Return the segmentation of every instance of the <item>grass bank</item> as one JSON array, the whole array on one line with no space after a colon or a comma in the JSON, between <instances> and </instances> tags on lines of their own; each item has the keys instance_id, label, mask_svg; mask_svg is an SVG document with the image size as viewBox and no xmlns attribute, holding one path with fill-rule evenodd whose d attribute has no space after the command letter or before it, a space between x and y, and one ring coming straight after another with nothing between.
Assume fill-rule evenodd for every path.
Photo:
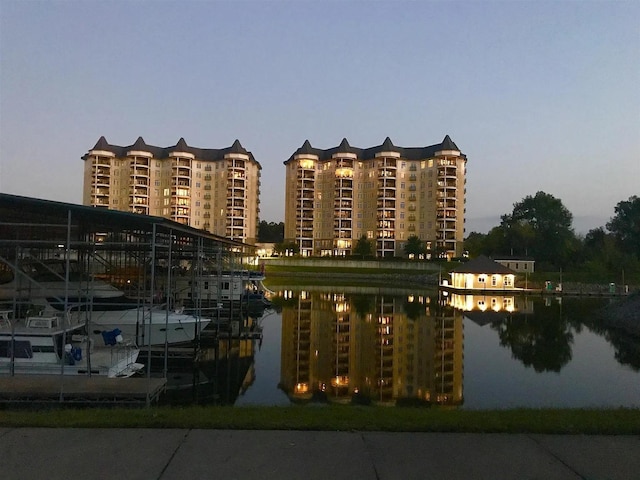
<instances>
[{"instance_id":1,"label":"grass bank","mask_svg":"<svg viewBox=\"0 0 640 480\"><path fill-rule=\"evenodd\" d=\"M596 410L574 409L525 409L486 411L471 411L430 408L343 406L265 407L201 407L133 409L116 408L110 409L51 409L36 411L12 410L0 410L0 427L107 428L165 428L208 429L276 430L423 432L590 434L640 434L640 409L612 409Z\"/></svg>"}]
</instances>

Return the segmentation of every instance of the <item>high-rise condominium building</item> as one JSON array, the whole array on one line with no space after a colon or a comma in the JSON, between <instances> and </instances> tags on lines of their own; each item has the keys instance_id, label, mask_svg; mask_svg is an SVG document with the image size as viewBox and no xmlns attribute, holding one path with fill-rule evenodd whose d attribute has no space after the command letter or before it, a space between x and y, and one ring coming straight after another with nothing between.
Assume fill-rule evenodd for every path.
<instances>
[{"instance_id":1,"label":"high-rise condominium building","mask_svg":"<svg viewBox=\"0 0 640 480\"><path fill-rule=\"evenodd\" d=\"M461 256L464 232L466 166L467 158L447 135L441 143L424 147L397 147L387 137L382 145L364 149L352 147L345 138L339 146L325 150L313 148L307 140L286 162L286 174L285 241L295 241L301 255L350 255L360 238L364 236L375 245L375 254L380 257L404 255L404 247L409 237L416 236L424 243L428 256Z\"/></svg>"},{"instance_id":2,"label":"high-rise condominium building","mask_svg":"<svg viewBox=\"0 0 640 480\"><path fill-rule=\"evenodd\" d=\"M236 140L231 147L220 149L206 149L191 147L181 138L175 146L165 148L147 145L141 137L131 146L110 145L102 136L93 148L81 158L85 161L84 174L83 204L112 209L162 217L224 237L252 244L256 242L259 219L259 202L261 166L250 153Z\"/></svg>"}]
</instances>

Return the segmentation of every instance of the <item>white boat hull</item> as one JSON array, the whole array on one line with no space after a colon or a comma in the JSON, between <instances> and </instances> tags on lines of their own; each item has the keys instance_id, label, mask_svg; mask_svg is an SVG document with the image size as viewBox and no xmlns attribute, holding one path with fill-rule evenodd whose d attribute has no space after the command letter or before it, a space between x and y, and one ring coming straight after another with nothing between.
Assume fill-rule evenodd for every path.
<instances>
[{"instance_id":1,"label":"white boat hull","mask_svg":"<svg viewBox=\"0 0 640 480\"><path fill-rule=\"evenodd\" d=\"M135 339L137 345L141 347L152 345L177 344L190 342L194 340L199 332L210 323L210 319L199 319L191 315L158 309L134 309L132 310L110 311L97 311L91 312L89 328L95 341L102 341L101 331L119 329L125 337Z\"/></svg>"}]
</instances>

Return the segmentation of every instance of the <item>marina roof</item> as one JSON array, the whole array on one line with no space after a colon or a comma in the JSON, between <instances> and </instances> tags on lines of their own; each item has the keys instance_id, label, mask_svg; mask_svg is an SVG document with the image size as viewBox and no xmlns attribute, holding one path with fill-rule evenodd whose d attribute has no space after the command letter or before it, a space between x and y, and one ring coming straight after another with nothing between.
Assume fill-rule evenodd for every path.
<instances>
[{"instance_id":1,"label":"marina roof","mask_svg":"<svg viewBox=\"0 0 640 480\"><path fill-rule=\"evenodd\" d=\"M0 194L0 245L17 244L24 244L30 241L47 241L64 243L65 238L61 236L61 231L69 227L73 234L72 242L85 238L87 234L98 233L135 232L140 235L149 235L153 233L178 235L192 239L200 239L206 242L241 247L250 247L248 245L222 237L160 217L143 215L55 201L5 194Z\"/></svg>"}]
</instances>

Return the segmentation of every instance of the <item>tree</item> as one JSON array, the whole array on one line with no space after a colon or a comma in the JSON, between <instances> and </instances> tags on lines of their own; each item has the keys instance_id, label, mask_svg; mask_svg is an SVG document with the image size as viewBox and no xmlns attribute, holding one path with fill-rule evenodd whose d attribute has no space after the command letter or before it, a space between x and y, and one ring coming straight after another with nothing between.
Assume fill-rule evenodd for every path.
<instances>
[{"instance_id":1,"label":"tree","mask_svg":"<svg viewBox=\"0 0 640 480\"><path fill-rule=\"evenodd\" d=\"M284 222L277 223L273 222L260 221L258 228L258 242L265 243L278 243L283 242L284 238Z\"/></svg>"},{"instance_id":2,"label":"tree","mask_svg":"<svg viewBox=\"0 0 640 480\"><path fill-rule=\"evenodd\" d=\"M469 252L470 257L475 257L481 254L486 254L485 250L485 245L488 235L476 232L471 232L464 241L464 249Z\"/></svg>"},{"instance_id":3,"label":"tree","mask_svg":"<svg viewBox=\"0 0 640 480\"><path fill-rule=\"evenodd\" d=\"M411 235L407 240L406 244L404 246L404 252L407 256L411 257L412 256L417 257L426 253L426 248L424 242L421 241L419 237L415 235Z\"/></svg>"},{"instance_id":4,"label":"tree","mask_svg":"<svg viewBox=\"0 0 640 480\"><path fill-rule=\"evenodd\" d=\"M299 247L294 241L276 243L274 246L274 253L281 255L294 255L299 253Z\"/></svg>"},{"instance_id":5,"label":"tree","mask_svg":"<svg viewBox=\"0 0 640 480\"><path fill-rule=\"evenodd\" d=\"M373 247L372 242L364 235L357 241L353 251L353 255L358 255L363 257L368 256L373 256Z\"/></svg>"},{"instance_id":6,"label":"tree","mask_svg":"<svg viewBox=\"0 0 640 480\"><path fill-rule=\"evenodd\" d=\"M615 208L615 214L606 225L606 228L612 233L620 247L627 252L640 258L640 198L636 196L632 196L626 201L622 201L617 204Z\"/></svg>"},{"instance_id":7,"label":"tree","mask_svg":"<svg viewBox=\"0 0 640 480\"><path fill-rule=\"evenodd\" d=\"M505 246L509 246L509 252L500 252L535 256L536 261L564 267L570 260L577 247L577 240L572 227L572 215L560 200L547 193L540 191L534 196L527 196L522 201L515 204L512 214L502 216L501 228L505 241Z\"/></svg>"}]
</instances>

